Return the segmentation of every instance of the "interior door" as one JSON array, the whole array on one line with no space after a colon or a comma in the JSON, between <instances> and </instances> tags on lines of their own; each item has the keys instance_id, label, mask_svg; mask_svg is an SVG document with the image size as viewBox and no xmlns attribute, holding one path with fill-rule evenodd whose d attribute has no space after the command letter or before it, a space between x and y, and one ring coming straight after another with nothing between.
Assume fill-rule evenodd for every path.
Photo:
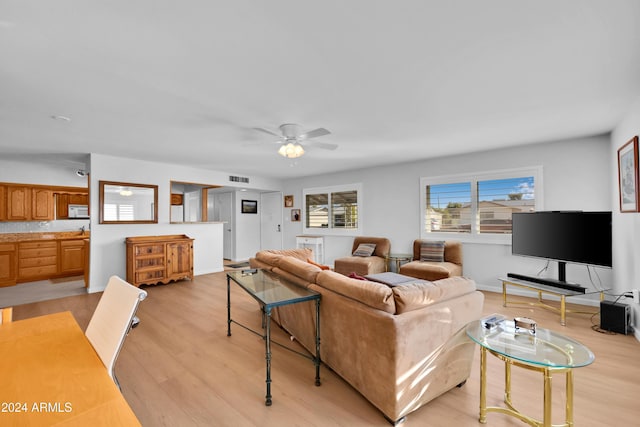
<instances>
[{"instance_id":1,"label":"interior door","mask_svg":"<svg viewBox=\"0 0 640 427\"><path fill-rule=\"evenodd\" d=\"M260 225L261 239L260 244L262 250L267 249L282 249L282 231L283 209L283 197L281 192L261 193L261 227Z\"/></svg>"},{"instance_id":2,"label":"interior door","mask_svg":"<svg viewBox=\"0 0 640 427\"><path fill-rule=\"evenodd\" d=\"M214 200L214 221L219 221L224 222L223 243L223 259L234 260L234 236L233 232L234 228L233 203L233 193L228 192L226 193L210 193L209 198Z\"/></svg>"}]
</instances>

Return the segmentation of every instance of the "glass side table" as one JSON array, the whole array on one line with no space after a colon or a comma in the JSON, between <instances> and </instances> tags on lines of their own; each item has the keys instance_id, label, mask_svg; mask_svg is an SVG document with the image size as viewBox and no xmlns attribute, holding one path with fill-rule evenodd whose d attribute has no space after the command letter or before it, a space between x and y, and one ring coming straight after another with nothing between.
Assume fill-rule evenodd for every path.
<instances>
[{"instance_id":1,"label":"glass side table","mask_svg":"<svg viewBox=\"0 0 640 427\"><path fill-rule=\"evenodd\" d=\"M589 365L594 361L595 356L586 346L561 334L542 328L537 328L535 334L516 331L513 321L505 320L489 330L483 326L482 319L468 324L466 328L467 335L480 346L480 407L479 422L486 423L487 412L498 412L515 417L532 426L551 427L552 387L552 373L566 373L566 403L565 426L573 426L573 369ZM534 419L520 412L513 406L511 398L511 369L512 365L543 373L544 383L544 412L542 421ZM504 402L507 407L486 407L486 390L487 352L505 362L505 385Z\"/></svg>"},{"instance_id":2,"label":"glass side table","mask_svg":"<svg viewBox=\"0 0 640 427\"><path fill-rule=\"evenodd\" d=\"M394 254L395 253L389 253L385 258L385 271L389 271L389 262L394 260L396 268L395 272L399 274L400 267L402 262L407 262L413 260L413 254L398 253Z\"/></svg>"}]
</instances>

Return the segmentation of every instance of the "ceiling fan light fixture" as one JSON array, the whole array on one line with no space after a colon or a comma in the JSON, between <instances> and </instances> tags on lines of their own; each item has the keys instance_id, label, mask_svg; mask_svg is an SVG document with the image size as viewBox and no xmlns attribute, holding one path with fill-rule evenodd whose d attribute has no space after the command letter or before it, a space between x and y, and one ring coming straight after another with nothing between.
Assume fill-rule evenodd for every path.
<instances>
[{"instance_id":1,"label":"ceiling fan light fixture","mask_svg":"<svg viewBox=\"0 0 640 427\"><path fill-rule=\"evenodd\" d=\"M305 151L300 144L290 142L282 145L277 152L282 156L288 158L297 158L303 155Z\"/></svg>"}]
</instances>

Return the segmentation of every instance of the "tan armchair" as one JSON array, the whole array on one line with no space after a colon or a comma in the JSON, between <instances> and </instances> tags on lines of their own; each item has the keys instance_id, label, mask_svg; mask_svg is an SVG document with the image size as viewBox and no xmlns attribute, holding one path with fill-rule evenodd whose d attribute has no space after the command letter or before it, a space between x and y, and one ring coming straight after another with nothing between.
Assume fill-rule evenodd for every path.
<instances>
[{"instance_id":1,"label":"tan armchair","mask_svg":"<svg viewBox=\"0 0 640 427\"><path fill-rule=\"evenodd\" d=\"M336 259L334 267L335 271L344 275L355 273L361 276L383 272L386 270L386 258L389 254L390 250L390 241L386 238L360 236L355 238L353 244L351 253L353 254L358 248L360 244L364 243L375 244L375 250L371 256L349 256Z\"/></svg>"},{"instance_id":2,"label":"tan armchair","mask_svg":"<svg viewBox=\"0 0 640 427\"><path fill-rule=\"evenodd\" d=\"M433 281L455 276L462 276L462 270L463 258L462 251L462 243L458 241L444 241L444 261L440 262L432 261L421 261L421 250L422 242L428 242L428 240L415 240L413 246L413 261L407 263L401 266L399 273L403 275L409 276L425 280Z\"/></svg>"}]
</instances>

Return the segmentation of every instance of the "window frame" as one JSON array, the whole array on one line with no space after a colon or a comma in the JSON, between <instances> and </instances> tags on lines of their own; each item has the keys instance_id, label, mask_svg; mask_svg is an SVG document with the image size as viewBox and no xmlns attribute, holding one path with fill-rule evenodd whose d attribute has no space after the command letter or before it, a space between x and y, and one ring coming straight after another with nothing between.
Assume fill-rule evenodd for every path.
<instances>
[{"instance_id":1,"label":"window frame","mask_svg":"<svg viewBox=\"0 0 640 427\"><path fill-rule=\"evenodd\" d=\"M344 236L355 236L362 235L363 213L363 187L362 183L349 184L309 188L302 189L302 212L301 216L303 232L305 234ZM332 205L331 194L339 192L348 192L349 191L355 191L357 195L357 228L332 228ZM307 215L307 195L312 195L315 194L328 194L328 228L309 228L306 221Z\"/></svg>"},{"instance_id":2,"label":"window frame","mask_svg":"<svg viewBox=\"0 0 640 427\"><path fill-rule=\"evenodd\" d=\"M543 166L531 166L526 167L471 173L447 175L420 178L420 211L419 215L420 227L420 238L434 240L449 240L454 239L459 241L476 243L511 244L511 233L480 233L476 225L476 221L472 221L470 233L442 232L426 231L425 214L427 208L426 191L427 185L435 185L470 182L471 186L471 206L472 218L478 218L478 182L484 181L526 177L533 176L535 188L535 200L534 207L535 211L543 211Z\"/></svg>"}]
</instances>

